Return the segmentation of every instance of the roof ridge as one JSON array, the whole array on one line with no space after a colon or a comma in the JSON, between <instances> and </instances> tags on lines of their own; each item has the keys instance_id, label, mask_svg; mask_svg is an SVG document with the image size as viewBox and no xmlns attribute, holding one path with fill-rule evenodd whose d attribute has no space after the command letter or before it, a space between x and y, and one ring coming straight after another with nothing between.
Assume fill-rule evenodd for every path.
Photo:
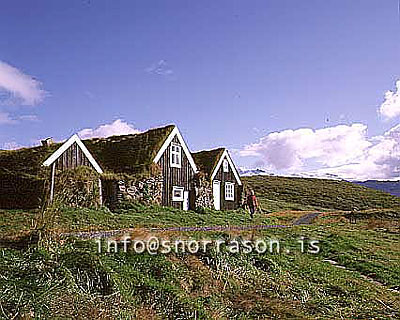
<instances>
[{"instance_id":1,"label":"roof ridge","mask_svg":"<svg viewBox=\"0 0 400 320\"><path fill-rule=\"evenodd\" d=\"M211 152L219 150L225 150L228 148L224 147L216 147L218 148L210 149L201 150L193 152L190 153L195 154L203 152Z\"/></svg>"},{"instance_id":2,"label":"roof ridge","mask_svg":"<svg viewBox=\"0 0 400 320\"><path fill-rule=\"evenodd\" d=\"M82 139L82 141L87 141L102 140L106 140L115 137L132 137L140 135L145 134L151 131L165 129L169 127L176 127L176 125L174 124L169 124L169 125L158 127L151 128L145 131L141 132L134 133L130 134L124 134L118 135L118 134L105 137L95 137L86 139Z\"/></svg>"}]
</instances>

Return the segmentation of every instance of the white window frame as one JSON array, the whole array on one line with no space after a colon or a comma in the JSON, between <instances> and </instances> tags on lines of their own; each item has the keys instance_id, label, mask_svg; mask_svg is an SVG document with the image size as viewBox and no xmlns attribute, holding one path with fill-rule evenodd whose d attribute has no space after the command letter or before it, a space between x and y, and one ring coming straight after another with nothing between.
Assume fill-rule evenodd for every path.
<instances>
[{"instance_id":1,"label":"white window frame","mask_svg":"<svg viewBox=\"0 0 400 320\"><path fill-rule=\"evenodd\" d=\"M227 159L224 159L223 162L223 172L229 172L229 164Z\"/></svg>"},{"instance_id":2,"label":"white window frame","mask_svg":"<svg viewBox=\"0 0 400 320\"><path fill-rule=\"evenodd\" d=\"M172 143L170 147L170 166L172 167L181 168L182 158L182 146L176 143ZM178 161L174 161L177 159L178 159Z\"/></svg>"},{"instance_id":3,"label":"white window frame","mask_svg":"<svg viewBox=\"0 0 400 320\"><path fill-rule=\"evenodd\" d=\"M172 195L172 201L183 201L184 199L184 187L173 186ZM181 192L181 196L177 197L176 198L175 193L176 191L180 191Z\"/></svg>"},{"instance_id":4,"label":"white window frame","mask_svg":"<svg viewBox=\"0 0 400 320\"><path fill-rule=\"evenodd\" d=\"M231 182L225 182L225 200L234 201L235 195L235 184Z\"/></svg>"}]
</instances>

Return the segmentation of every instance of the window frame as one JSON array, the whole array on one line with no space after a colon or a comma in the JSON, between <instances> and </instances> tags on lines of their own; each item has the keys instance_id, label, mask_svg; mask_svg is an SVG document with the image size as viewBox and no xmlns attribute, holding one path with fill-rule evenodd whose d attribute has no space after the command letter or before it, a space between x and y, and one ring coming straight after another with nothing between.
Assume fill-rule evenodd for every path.
<instances>
[{"instance_id":1,"label":"window frame","mask_svg":"<svg viewBox=\"0 0 400 320\"><path fill-rule=\"evenodd\" d=\"M228 171L229 173L229 163L227 159L224 159L222 164L223 168L223 172L227 173Z\"/></svg>"},{"instance_id":2,"label":"window frame","mask_svg":"<svg viewBox=\"0 0 400 320\"><path fill-rule=\"evenodd\" d=\"M184 199L184 187L174 186L173 185L172 196L172 201L177 201L182 202ZM175 197L175 191L179 191L181 192L181 196L179 197Z\"/></svg>"},{"instance_id":3,"label":"window frame","mask_svg":"<svg viewBox=\"0 0 400 320\"><path fill-rule=\"evenodd\" d=\"M225 182L224 195L225 200L230 201L234 201L235 199L235 183L231 182Z\"/></svg>"},{"instance_id":4,"label":"window frame","mask_svg":"<svg viewBox=\"0 0 400 320\"><path fill-rule=\"evenodd\" d=\"M173 167L177 168L181 168L182 164L182 147L180 144L176 143L171 143L170 150L170 166ZM179 159L179 163L174 162L174 159Z\"/></svg>"}]
</instances>

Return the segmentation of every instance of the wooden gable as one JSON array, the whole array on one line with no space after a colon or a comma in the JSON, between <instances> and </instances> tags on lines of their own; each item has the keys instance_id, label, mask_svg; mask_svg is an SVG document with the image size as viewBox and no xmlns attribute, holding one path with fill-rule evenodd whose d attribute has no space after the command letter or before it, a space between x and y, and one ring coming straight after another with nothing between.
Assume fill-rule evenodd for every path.
<instances>
[{"instance_id":1,"label":"wooden gable","mask_svg":"<svg viewBox=\"0 0 400 320\"><path fill-rule=\"evenodd\" d=\"M229 171L233 176L232 181L238 184L238 185L242 185L242 183L240 179L239 174L227 150L225 148L225 150L222 154L211 176L211 180L214 180L216 176L223 168L223 161L226 160L228 161L229 167L228 165Z\"/></svg>"},{"instance_id":2,"label":"wooden gable","mask_svg":"<svg viewBox=\"0 0 400 320\"><path fill-rule=\"evenodd\" d=\"M193 183L197 168L190 152L178 129L176 127L171 133L158 153L154 160L161 168L164 181L163 184L163 190L162 203L166 206L172 206L178 208L182 208L183 204L182 201L172 201L172 195L173 187L182 187L185 191L192 192L194 191ZM180 167L171 166L171 147L173 144L181 147L181 162Z\"/></svg>"},{"instance_id":3,"label":"wooden gable","mask_svg":"<svg viewBox=\"0 0 400 320\"><path fill-rule=\"evenodd\" d=\"M235 167L229 155L225 149L218 163L212 176L212 180L216 180L220 181L220 205L221 209L226 210L232 210L237 209L241 199L241 192L242 190L241 186L242 184L238 175ZM225 187L226 183L230 183L234 184L234 200L225 200ZM227 172L224 171L223 164L224 160L228 161L228 168Z\"/></svg>"},{"instance_id":4,"label":"wooden gable","mask_svg":"<svg viewBox=\"0 0 400 320\"><path fill-rule=\"evenodd\" d=\"M43 166L54 166L56 170L64 171L66 169L73 169L79 166L87 166L91 167L99 173L103 173L103 171L98 164L86 147L76 134L69 139L43 163Z\"/></svg>"}]
</instances>

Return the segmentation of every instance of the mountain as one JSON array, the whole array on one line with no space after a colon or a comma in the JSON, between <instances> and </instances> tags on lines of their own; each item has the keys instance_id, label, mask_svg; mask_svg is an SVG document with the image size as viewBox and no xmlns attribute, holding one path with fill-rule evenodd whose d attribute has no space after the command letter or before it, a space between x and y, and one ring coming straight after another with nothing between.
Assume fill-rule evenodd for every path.
<instances>
[{"instance_id":1,"label":"mountain","mask_svg":"<svg viewBox=\"0 0 400 320\"><path fill-rule=\"evenodd\" d=\"M288 177L309 178L324 179L339 180L343 180L338 176L334 174L329 173L313 172L291 173L280 173L278 174L270 171L266 171L265 169L256 168L254 169L242 167L239 167L238 170L240 176L252 176L261 175Z\"/></svg>"},{"instance_id":2,"label":"mountain","mask_svg":"<svg viewBox=\"0 0 400 320\"><path fill-rule=\"evenodd\" d=\"M369 180L365 181L354 181L352 182L369 188L371 188L377 190L383 191L399 197L400 197L400 181L386 181L372 180Z\"/></svg>"},{"instance_id":3,"label":"mountain","mask_svg":"<svg viewBox=\"0 0 400 320\"><path fill-rule=\"evenodd\" d=\"M248 169L243 167L239 167L238 170L239 175L242 176L246 176L263 175L274 175L274 173L268 172L262 169L257 168L255 169Z\"/></svg>"}]
</instances>

